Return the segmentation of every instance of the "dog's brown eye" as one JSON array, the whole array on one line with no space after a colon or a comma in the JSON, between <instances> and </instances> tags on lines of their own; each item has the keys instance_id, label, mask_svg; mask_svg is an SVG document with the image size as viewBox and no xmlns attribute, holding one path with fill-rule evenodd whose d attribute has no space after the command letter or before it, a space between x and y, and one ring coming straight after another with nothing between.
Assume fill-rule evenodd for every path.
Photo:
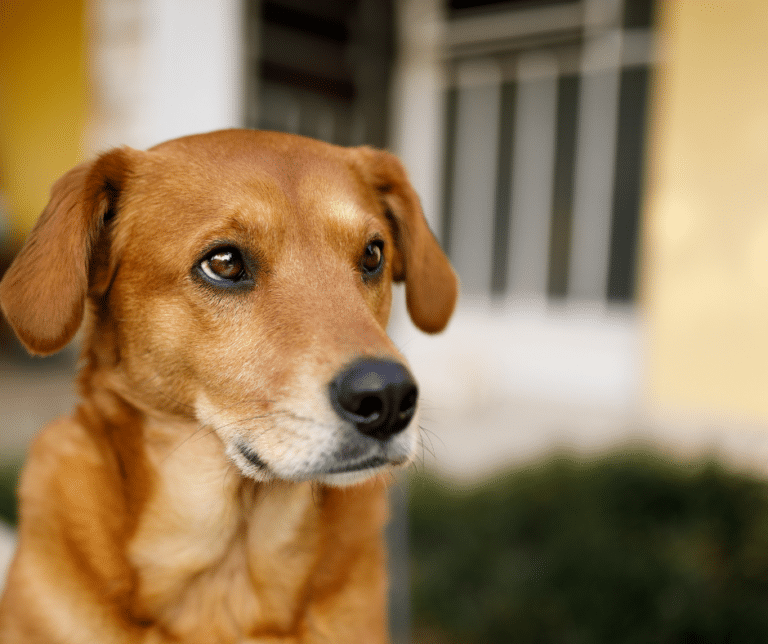
<instances>
[{"instance_id":1,"label":"dog's brown eye","mask_svg":"<svg viewBox=\"0 0 768 644\"><path fill-rule=\"evenodd\" d=\"M361 263L362 269L365 275L369 277L376 275L380 270L383 265L383 241L379 240L376 240L369 243L366 247Z\"/></svg>"},{"instance_id":2,"label":"dog's brown eye","mask_svg":"<svg viewBox=\"0 0 768 644\"><path fill-rule=\"evenodd\" d=\"M238 250L231 247L214 251L200 263L200 269L204 276L214 283L232 282L236 282L244 278L245 272L245 266L242 258Z\"/></svg>"}]
</instances>

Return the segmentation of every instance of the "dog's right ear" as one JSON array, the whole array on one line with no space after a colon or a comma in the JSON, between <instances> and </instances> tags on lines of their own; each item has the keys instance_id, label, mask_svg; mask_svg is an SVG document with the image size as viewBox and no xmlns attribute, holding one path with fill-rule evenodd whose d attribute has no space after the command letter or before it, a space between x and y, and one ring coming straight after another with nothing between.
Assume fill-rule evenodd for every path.
<instances>
[{"instance_id":1,"label":"dog's right ear","mask_svg":"<svg viewBox=\"0 0 768 644\"><path fill-rule=\"evenodd\" d=\"M98 241L106 216L114 212L130 168L131 149L121 148L102 155L96 161L79 165L60 178L53 186L50 200L19 253L0 282L0 307L19 338L31 354L48 355L64 347L72 338L81 324L87 293L91 254Z\"/></svg>"},{"instance_id":2,"label":"dog's right ear","mask_svg":"<svg viewBox=\"0 0 768 644\"><path fill-rule=\"evenodd\" d=\"M395 282L406 281L406 305L411 318L418 328L428 333L437 333L444 329L453 313L458 295L458 281L448 259L429 228L416 193L401 162L390 153L365 146L350 149L357 166L362 169L363 175L377 191L388 217L394 224L394 234L398 250L393 263L393 278Z\"/></svg>"}]
</instances>

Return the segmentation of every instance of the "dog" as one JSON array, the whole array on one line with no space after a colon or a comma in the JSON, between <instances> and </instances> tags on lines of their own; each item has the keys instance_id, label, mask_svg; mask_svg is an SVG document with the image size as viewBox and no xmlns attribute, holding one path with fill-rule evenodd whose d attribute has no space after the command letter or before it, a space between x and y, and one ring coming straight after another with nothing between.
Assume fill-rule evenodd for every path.
<instances>
[{"instance_id":1,"label":"dog","mask_svg":"<svg viewBox=\"0 0 768 644\"><path fill-rule=\"evenodd\" d=\"M45 356L66 346L83 323L79 405L72 416L53 421L34 441L21 478L18 547L0 605L0 643L82 644L386 643L386 574L382 532L386 522L388 473L412 460L419 444L417 385L405 360L384 331L391 308L393 282L405 282L406 306L414 325L431 334L444 329L453 311L458 291L456 275L430 230L401 163L389 153L367 147L345 148L298 136L265 131L227 130L175 139L145 151L119 147L69 171L52 187L51 200L0 284L0 305L27 351Z\"/></svg>"}]
</instances>

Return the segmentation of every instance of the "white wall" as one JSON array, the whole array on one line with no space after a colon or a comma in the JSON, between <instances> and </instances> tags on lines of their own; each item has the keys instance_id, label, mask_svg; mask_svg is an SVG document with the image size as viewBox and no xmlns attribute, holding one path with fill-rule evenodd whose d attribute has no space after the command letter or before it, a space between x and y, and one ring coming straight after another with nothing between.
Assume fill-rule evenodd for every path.
<instances>
[{"instance_id":1,"label":"white wall","mask_svg":"<svg viewBox=\"0 0 768 644\"><path fill-rule=\"evenodd\" d=\"M244 112L245 48L244 11L240 0L105 0L91 5L91 72L94 88L94 117L89 138L89 147L96 152L122 143L142 149L178 136L242 125Z\"/></svg>"}]
</instances>

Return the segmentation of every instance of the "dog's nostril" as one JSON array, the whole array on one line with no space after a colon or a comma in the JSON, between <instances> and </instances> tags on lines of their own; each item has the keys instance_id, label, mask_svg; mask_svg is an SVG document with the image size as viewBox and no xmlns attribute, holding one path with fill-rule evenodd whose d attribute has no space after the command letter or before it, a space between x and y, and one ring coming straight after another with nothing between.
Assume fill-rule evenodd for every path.
<instances>
[{"instance_id":1,"label":"dog's nostril","mask_svg":"<svg viewBox=\"0 0 768 644\"><path fill-rule=\"evenodd\" d=\"M409 421L413 414L416 406L417 398L417 391L415 385L411 390L407 392L400 404L399 409L399 416L401 419L407 416Z\"/></svg>"},{"instance_id":2,"label":"dog's nostril","mask_svg":"<svg viewBox=\"0 0 768 644\"><path fill-rule=\"evenodd\" d=\"M401 431L409 424L415 412L418 394L416 384L411 374L405 366L397 362L379 359L364 359L353 364L338 375L330 384L331 402L340 417L353 424L362 433L380 440L384 440Z\"/></svg>"},{"instance_id":3,"label":"dog's nostril","mask_svg":"<svg viewBox=\"0 0 768 644\"><path fill-rule=\"evenodd\" d=\"M356 410L350 410L363 418L371 421L377 419L381 414L383 407L383 403L381 399L371 396L365 396L360 402L360 404Z\"/></svg>"}]
</instances>

